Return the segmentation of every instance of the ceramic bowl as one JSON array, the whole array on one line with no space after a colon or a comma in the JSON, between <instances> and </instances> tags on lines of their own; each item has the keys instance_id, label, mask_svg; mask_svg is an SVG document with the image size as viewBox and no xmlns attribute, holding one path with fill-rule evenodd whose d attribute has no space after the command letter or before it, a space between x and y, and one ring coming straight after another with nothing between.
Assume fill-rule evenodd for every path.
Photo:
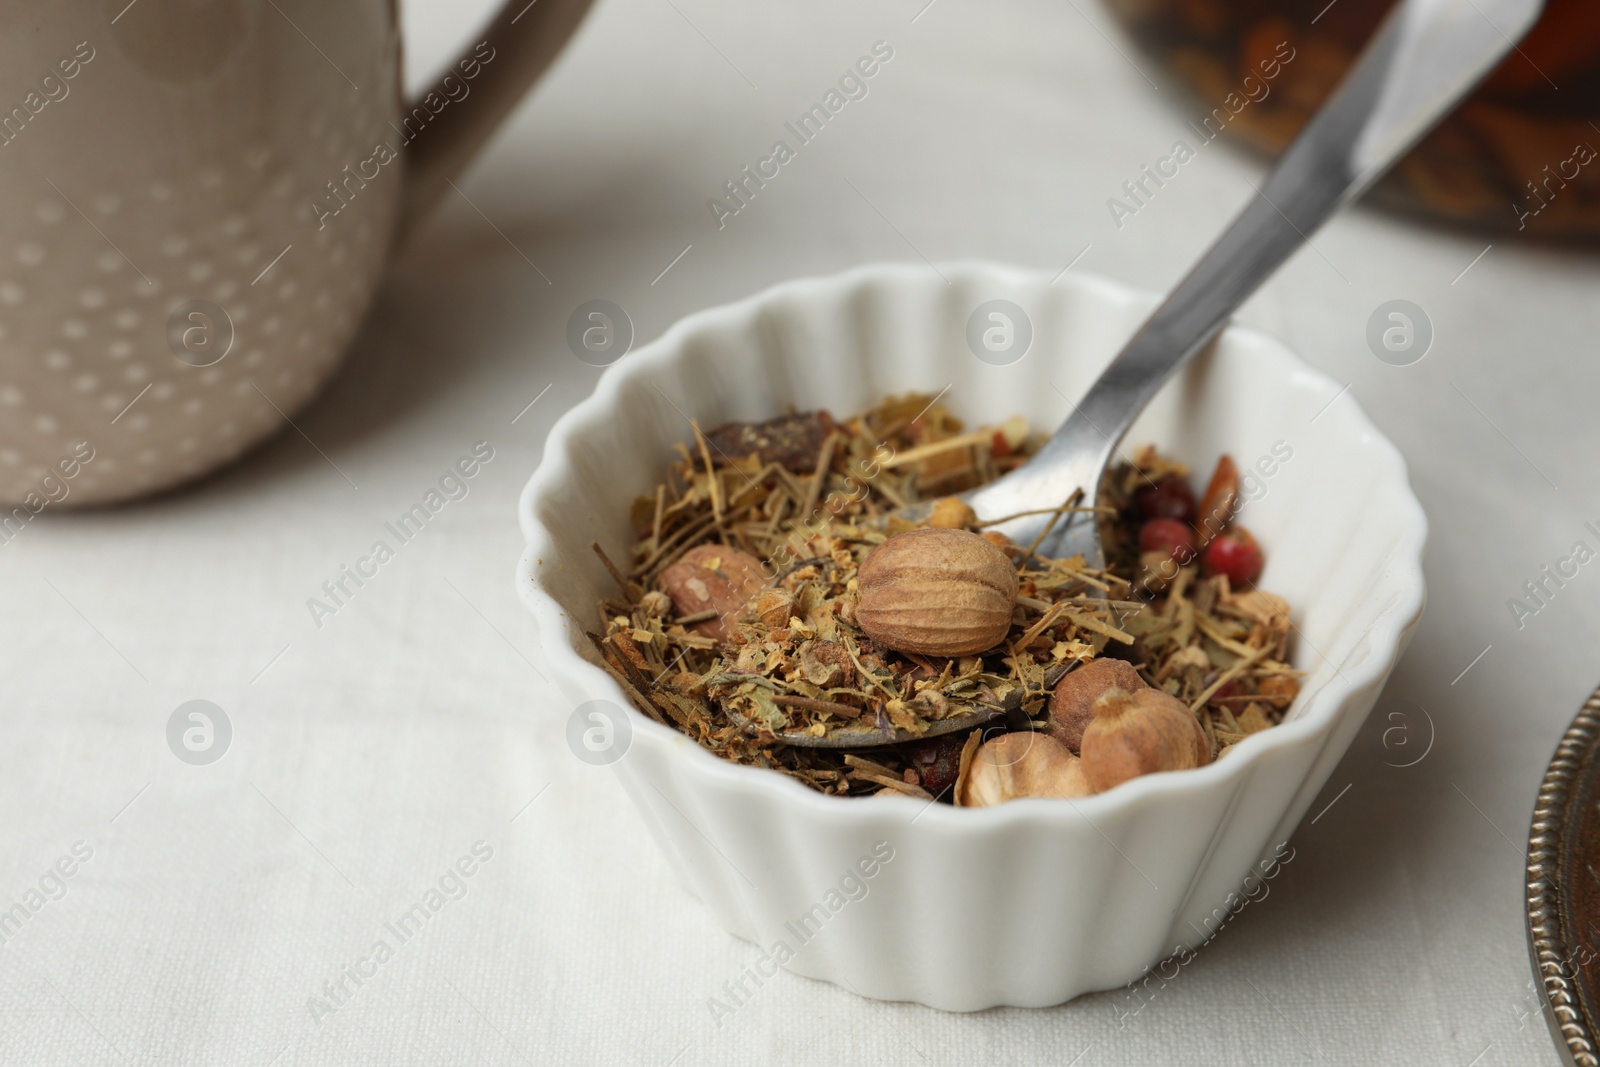
<instances>
[{"instance_id":1,"label":"ceramic bowl","mask_svg":"<svg viewBox=\"0 0 1600 1067\"><path fill-rule=\"evenodd\" d=\"M998 1005L1045 1006L1130 982L1154 963L1197 947L1233 912L1248 878L1262 879L1355 735L1405 645L1425 603L1421 561L1427 526L1399 454L1341 388L1267 335L1235 326L1160 393L1128 436L1127 445L1152 442L1204 475L1224 451L1246 469L1244 522L1263 544L1268 564L1259 582L1293 605L1293 664L1307 673L1285 723L1249 737L1218 762L1196 770L1150 775L1080 801L1030 799L976 810L889 796L850 799L822 796L775 772L730 764L637 712L596 661L583 630L597 629L596 600L615 589L589 545L597 540L614 560L628 559L630 499L652 491L695 416L703 426L820 407L845 416L895 392L935 393L972 424L1024 413L1035 427L1054 428L1155 302L1115 282L1074 275L1060 278L987 264L865 266L837 276L786 283L734 304L693 315L604 372L594 394L558 420L519 507L527 546L517 578L561 694L560 716L596 699L619 720L612 766L674 870L728 931L759 946L758 973L781 967L873 997L966 1012ZM1032 326L1027 352L996 358L968 323L989 300L1012 301Z\"/></svg>"}]
</instances>

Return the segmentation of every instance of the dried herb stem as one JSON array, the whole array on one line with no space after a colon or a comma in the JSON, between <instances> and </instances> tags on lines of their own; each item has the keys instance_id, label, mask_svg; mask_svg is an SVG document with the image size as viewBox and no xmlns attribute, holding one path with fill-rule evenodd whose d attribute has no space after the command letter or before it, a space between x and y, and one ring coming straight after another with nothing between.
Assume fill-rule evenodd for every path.
<instances>
[{"instance_id":1,"label":"dried herb stem","mask_svg":"<svg viewBox=\"0 0 1600 1067\"><path fill-rule=\"evenodd\" d=\"M1018 649L1026 649L1036 638L1057 621L1068 609L1065 602L1059 602L1049 608L1043 616L1020 637L1014 643Z\"/></svg>"},{"instance_id":2,"label":"dried herb stem","mask_svg":"<svg viewBox=\"0 0 1600 1067\"><path fill-rule=\"evenodd\" d=\"M1191 710L1197 711L1219 690L1229 682L1239 677L1255 663L1264 658L1271 649L1269 645L1255 650L1224 672L1191 703Z\"/></svg>"},{"instance_id":3,"label":"dried herb stem","mask_svg":"<svg viewBox=\"0 0 1600 1067\"><path fill-rule=\"evenodd\" d=\"M814 512L831 465L833 455L839 441L839 435L830 432L823 440L814 474L806 488L806 493L798 513L808 516Z\"/></svg>"},{"instance_id":4,"label":"dried herb stem","mask_svg":"<svg viewBox=\"0 0 1600 1067\"><path fill-rule=\"evenodd\" d=\"M964 448L991 442L995 431L991 429L982 429L937 441L900 452L882 463L884 469L894 469L911 464L915 464L954 449Z\"/></svg>"},{"instance_id":5,"label":"dried herb stem","mask_svg":"<svg viewBox=\"0 0 1600 1067\"><path fill-rule=\"evenodd\" d=\"M1018 512L990 520L981 521L975 524L976 528L983 529L1002 524L1020 518L1046 514L1069 513L1085 513L1092 512L1104 515L1114 515L1116 510L1106 507L1095 507L1063 506L1061 507L1036 509Z\"/></svg>"},{"instance_id":6,"label":"dried herb stem","mask_svg":"<svg viewBox=\"0 0 1600 1067\"><path fill-rule=\"evenodd\" d=\"M1036 551L1038 547L1049 535L1054 529L1063 514L1076 506L1077 501L1083 497L1083 491L1081 487L1074 491L1064 503L1057 508L1052 510L1052 517L1044 528L1027 547L1023 558L1022 565L1031 559L1037 559Z\"/></svg>"},{"instance_id":7,"label":"dried herb stem","mask_svg":"<svg viewBox=\"0 0 1600 1067\"><path fill-rule=\"evenodd\" d=\"M690 420L698 447L705 464L708 481L708 489L713 510L714 525L718 527L722 525L723 504L722 506L720 480L715 470L710 454L708 444L697 420Z\"/></svg>"},{"instance_id":8,"label":"dried herb stem","mask_svg":"<svg viewBox=\"0 0 1600 1067\"><path fill-rule=\"evenodd\" d=\"M1082 628L1090 630L1127 645L1133 645L1135 638L1124 631L1087 615L1081 614L1063 604L1059 605L1063 615Z\"/></svg>"},{"instance_id":9,"label":"dried herb stem","mask_svg":"<svg viewBox=\"0 0 1600 1067\"><path fill-rule=\"evenodd\" d=\"M642 590L634 583L629 581L615 565L597 542L591 542L591 547L618 585L626 599L631 604L637 601Z\"/></svg>"}]
</instances>

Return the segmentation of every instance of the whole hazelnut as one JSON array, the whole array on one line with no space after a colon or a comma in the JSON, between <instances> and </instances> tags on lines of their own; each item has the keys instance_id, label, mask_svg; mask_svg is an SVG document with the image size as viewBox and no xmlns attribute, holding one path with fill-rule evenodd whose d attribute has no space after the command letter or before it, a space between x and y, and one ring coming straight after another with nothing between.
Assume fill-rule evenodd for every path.
<instances>
[{"instance_id":1,"label":"whole hazelnut","mask_svg":"<svg viewBox=\"0 0 1600 1067\"><path fill-rule=\"evenodd\" d=\"M1110 689L1095 701L1095 717L1084 731L1081 743L1082 771L1097 793L1135 777L1155 772L1196 768L1210 762L1210 744L1195 714L1183 702L1156 688L1135 690Z\"/></svg>"},{"instance_id":2,"label":"whole hazelnut","mask_svg":"<svg viewBox=\"0 0 1600 1067\"><path fill-rule=\"evenodd\" d=\"M1045 734L1025 731L998 736L985 742L975 755L960 788L960 804L971 807L989 806L1024 797L1071 798L1087 796L1093 792L1078 759L1061 744Z\"/></svg>"},{"instance_id":3,"label":"whole hazelnut","mask_svg":"<svg viewBox=\"0 0 1600 1067\"><path fill-rule=\"evenodd\" d=\"M1131 664L1119 659L1102 657L1092 660L1063 676L1053 691L1049 703L1049 734L1075 754L1079 754L1084 730L1095 717L1094 702L1104 693L1112 688L1133 691L1148 687Z\"/></svg>"},{"instance_id":4,"label":"whole hazelnut","mask_svg":"<svg viewBox=\"0 0 1600 1067\"><path fill-rule=\"evenodd\" d=\"M691 616L711 609L717 612L716 617L693 624L692 629L697 633L720 642L725 641L754 598L767 584L759 561L749 553L723 545L705 544L690 549L659 575L656 586L669 597L678 616Z\"/></svg>"},{"instance_id":5,"label":"whole hazelnut","mask_svg":"<svg viewBox=\"0 0 1600 1067\"><path fill-rule=\"evenodd\" d=\"M984 651L997 645L1009 631L1019 583L1013 564L999 548L977 535L964 530L921 528L895 535L874 549L856 573L860 595L854 613L856 624L875 641L897 651L944 656L960 656Z\"/></svg>"},{"instance_id":6,"label":"whole hazelnut","mask_svg":"<svg viewBox=\"0 0 1600 1067\"><path fill-rule=\"evenodd\" d=\"M966 529L976 523L977 516L974 510L964 501L957 497L950 496L941 498L934 502L928 521L928 525L935 528L958 529Z\"/></svg>"}]
</instances>

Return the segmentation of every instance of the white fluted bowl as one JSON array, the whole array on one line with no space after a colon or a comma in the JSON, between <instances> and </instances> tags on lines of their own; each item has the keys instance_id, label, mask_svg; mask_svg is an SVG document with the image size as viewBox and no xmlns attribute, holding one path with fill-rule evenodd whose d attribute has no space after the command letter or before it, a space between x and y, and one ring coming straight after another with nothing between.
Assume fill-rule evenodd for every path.
<instances>
[{"instance_id":1,"label":"white fluted bowl","mask_svg":"<svg viewBox=\"0 0 1600 1067\"><path fill-rule=\"evenodd\" d=\"M1220 762L1195 770L1146 776L1082 801L1024 800L985 809L959 809L897 797L848 799L822 796L775 772L729 764L635 711L596 661L582 630L599 628L595 600L615 590L589 545L598 540L614 560L628 559L630 499L653 490L694 416L704 425L822 407L844 416L903 391L944 392L945 402L972 424L1024 413L1036 427L1053 428L1152 306L1152 298L1111 282L1071 274L1052 285L1046 275L978 263L941 266L942 276L920 265L871 265L832 277L794 281L684 320L604 373L593 395L558 420L519 507L527 547L517 577L569 713L595 698L625 707L632 738L613 766L674 869L730 932L763 948L758 971L777 965L880 999L916 1001L946 1010L1048 1005L1129 982L1155 961L1204 941L1254 866L1290 835L1351 741L1410 636L1425 603L1421 561L1427 526L1399 454L1337 385L1268 336L1236 326L1164 390L1128 436L1129 443L1154 442L1204 475L1223 451L1247 468L1273 456L1248 485L1244 521L1263 544L1268 562L1260 583L1293 605L1293 663L1308 673L1285 723L1247 738ZM980 361L967 346L967 319L982 301L1013 300L1030 318L1035 336L1025 358L1004 367Z\"/></svg>"}]
</instances>

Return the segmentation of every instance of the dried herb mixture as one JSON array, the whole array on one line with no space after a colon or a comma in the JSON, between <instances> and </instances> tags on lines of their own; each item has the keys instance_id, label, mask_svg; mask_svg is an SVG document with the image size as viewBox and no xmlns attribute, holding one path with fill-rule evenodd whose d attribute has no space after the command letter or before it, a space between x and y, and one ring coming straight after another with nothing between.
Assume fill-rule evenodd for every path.
<instances>
[{"instance_id":1,"label":"dried herb mixture","mask_svg":"<svg viewBox=\"0 0 1600 1067\"><path fill-rule=\"evenodd\" d=\"M1183 764L1147 764L1133 773L1210 761L1250 734L1277 724L1298 691L1298 673L1288 665L1289 605L1252 585L1261 565L1260 548L1235 522L1239 478L1225 455L1201 502L1188 490L1186 468L1147 447L1108 473L1099 518L1109 566L1093 570L1080 557L1049 559L980 525L955 494L995 479L1028 459L1043 440L1020 418L969 430L938 399L915 394L893 398L843 422L816 411L695 432L653 494L634 501L632 556L619 564L603 556L620 589L598 605L604 632L589 634L607 668L642 713L680 730L723 759L783 772L822 792L852 796L892 792L945 801L987 803L1017 795L1083 795L1105 786L1061 786L1058 772L1091 746L1128 740L1127 724L1068 728L1065 690L1102 671L1077 673L1095 660L1119 660L1136 675L1116 673L1122 689L1150 687L1141 699L1187 709L1178 729L1195 729L1197 755ZM1004 638L973 651L948 655L917 652L909 639L875 640L861 620L863 564L886 540L924 527L946 532L893 545L915 563L919 539L959 550L944 570L904 566L903 596L885 601L893 618L927 623L941 642L980 618ZM1023 721L1041 734L1018 739L1042 764L999 763L1005 781L976 782L989 765L978 753L982 737L1017 730ZM907 742L855 751L786 744L780 734L902 730ZM1021 709L973 729L941 735L938 724L965 713L1005 706ZM891 512L929 501L922 522L909 523Z\"/></svg>"}]
</instances>

